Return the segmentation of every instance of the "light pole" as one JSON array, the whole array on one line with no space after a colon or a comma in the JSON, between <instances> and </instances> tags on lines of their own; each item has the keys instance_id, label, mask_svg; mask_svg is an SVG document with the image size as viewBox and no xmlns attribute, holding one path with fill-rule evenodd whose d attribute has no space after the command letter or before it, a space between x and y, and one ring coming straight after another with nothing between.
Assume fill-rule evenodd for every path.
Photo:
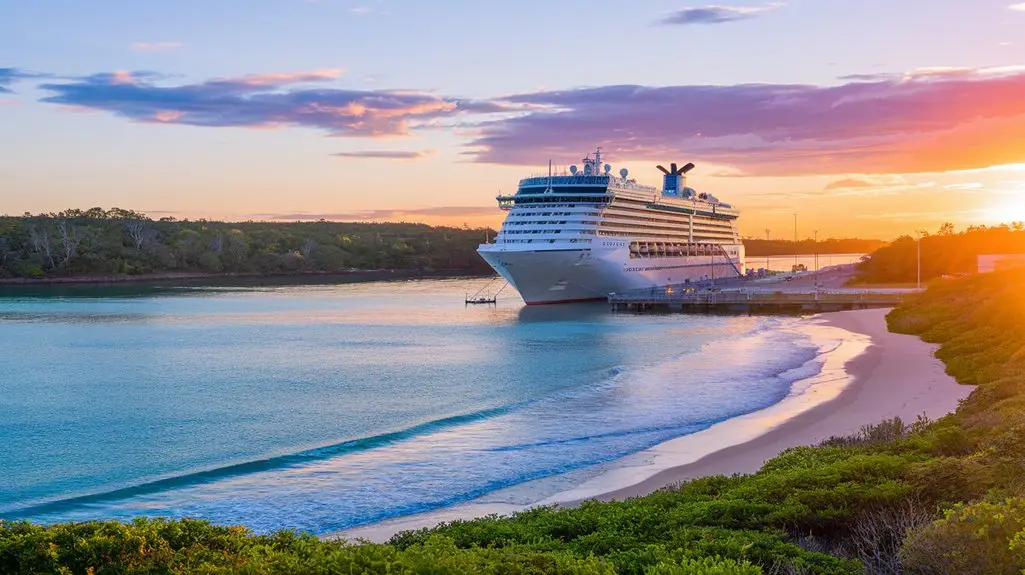
<instances>
[{"instance_id":1,"label":"light pole","mask_svg":"<svg viewBox=\"0 0 1025 575\"><path fill-rule=\"evenodd\" d=\"M916 230L917 237L916 244L916 256L917 278L917 289L921 290L921 252L920 245L921 247L922 230Z\"/></svg>"},{"instance_id":2,"label":"light pole","mask_svg":"<svg viewBox=\"0 0 1025 575\"><path fill-rule=\"evenodd\" d=\"M814 253L815 282L816 289L818 286L819 264L818 255L817 234L817 230L813 230L815 252Z\"/></svg>"},{"instance_id":3,"label":"light pole","mask_svg":"<svg viewBox=\"0 0 1025 575\"><path fill-rule=\"evenodd\" d=\"M798 271L797 270L798 258L797 230L797 213L794 213L794 251L795 251L794 255L794 259L795 265L794 272Z\"/></svg>"},{"instance_id":4,"label":"light pole","mask_svg":"<svg viewBox=\"0 0 1025 575\"><path fill-rule=\"evenodd\" d=\"M767 243L766 246L766 272L768 272L770 264L769 263L769 253L770 249L769 245L770 239L770 229L765 229L766 235L766 239Z\"/></svg>"}]
</instances>

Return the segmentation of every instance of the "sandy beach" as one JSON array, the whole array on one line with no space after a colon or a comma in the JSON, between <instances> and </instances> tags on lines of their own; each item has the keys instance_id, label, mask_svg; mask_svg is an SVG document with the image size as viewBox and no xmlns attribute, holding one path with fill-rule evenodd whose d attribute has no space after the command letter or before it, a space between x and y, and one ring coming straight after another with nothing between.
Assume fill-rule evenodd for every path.
<instances>
[{"instance_id":1,"label":"sandy beach","mask_svg":"<svg viewBox=\"0 0 1025 575\"><path fill-rule=\"evenodd\" d=\"M533 504L573 505L585 499L613 500L638 496L699 476L756 472L765 462L789 447L815 444L831 436L853 433L863 425L898 416L909 422L922 413L933 419L954 411L973 388L957 384L934 354L936 346L911 336L888 332L885 320L888 308L822 314L809 319L809 323L847 330L855 355L837 356L838 366L823 366L823 397L811 407L779 406L721 423L703 431L666 442L628 458L634 462L596 478L572 490ZM471 502L441 510L391 520L324 536L382 542L401 531L433 526L441 522L522 511L525 506ZM727 434L720 427L730 426Z\"/></svg>"}]
</instances>

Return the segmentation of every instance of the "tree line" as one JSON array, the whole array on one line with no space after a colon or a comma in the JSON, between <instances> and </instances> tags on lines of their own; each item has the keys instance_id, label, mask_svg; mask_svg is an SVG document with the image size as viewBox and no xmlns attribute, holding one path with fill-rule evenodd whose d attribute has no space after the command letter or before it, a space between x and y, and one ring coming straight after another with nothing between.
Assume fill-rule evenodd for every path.
<instances>
[{"instance_id":1,"label":"tree line","mask_svg":"<svg viewBox=\"0 0 1025 575\"><path fill-rule=\"evenodd\" d=\"M413 223L349 223L324 221L298 222L227 222L166 218L154 219L134 210L93 208L88 210L72 209L59 212L0 217L0 278L42 278L184 273L284 274L388 269L431 272L441 270L481 273L491 272L489 266L474 251L485 240L486 229L431 226Z\"/></svg>"},{"instance_id":2,"label":"tree line","mask_svg":"<svg viewBox=\"0 0 1025 575\"><path fill-rule=\"evenodd\" d=\"M921 238L905 235L875 251L868 260L861 263L856 281L864 283L916 282L920 262L922 282L941 277L976 272L978 268L978 255L1025 254L1025 223L1015 222L994 226L976 225L957 232L953 224L945 223L935 233L923 232Z\"/></svg>"},{"instance_id":3,"label":"tree line","mask_svg":"<svg viewBox=\"0 0 1025 575\"><path fill-rule=\"evenodd\" d=\"M778 255L809 254L865 254L870 253L887 244L885 240L853 238L831 238L818 241L810 238L798 241L788 240L768 240L753 238L744 238L743 242L747 257L761 257Z\"/></svg>"}]
</instances>

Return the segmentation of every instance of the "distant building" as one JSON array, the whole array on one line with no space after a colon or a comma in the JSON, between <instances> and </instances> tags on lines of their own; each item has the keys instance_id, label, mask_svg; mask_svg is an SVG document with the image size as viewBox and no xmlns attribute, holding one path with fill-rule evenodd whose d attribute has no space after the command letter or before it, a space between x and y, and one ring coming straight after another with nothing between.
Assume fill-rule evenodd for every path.
<instances>
[{"instance_id":1,"label":"distant building","mask_svg":"<svg viewBox=\"0 0 1025 575\"><path fill-rule=\"evenodd\" d=\"M1025 267L1025 254L1001 254L997 255L977 255L977 272L984 273L1019 267Z\"/></svg>"}]
</instances>

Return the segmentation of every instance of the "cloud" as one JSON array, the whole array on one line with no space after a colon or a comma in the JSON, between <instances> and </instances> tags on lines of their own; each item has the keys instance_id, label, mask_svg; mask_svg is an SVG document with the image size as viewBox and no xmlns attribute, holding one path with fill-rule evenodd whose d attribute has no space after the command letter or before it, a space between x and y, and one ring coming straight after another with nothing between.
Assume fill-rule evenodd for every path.
<instances>
[{"instance_id":1,"label":"cloud","mask_svg":"<svg viewBox=\"0 0 1025 575\"><path fill-rule=\"evenodd\" d=\"M0 67L0 94L8 93L14 93L10 88L14 83L28 79L44 77L44 75L15 68L9 67Z\"/></svg>"},{"instance_id":2,"label":"cloud","mask_svg":"<svg viewBox=\"0 0 1025 575\"><path fill-rule=\"evenodd\" d=\"M407 134L412 128L429 124L433 121L466 113L496 112L503 109L502 104L443 97L425 92L405 90L357 90L299 84L326 84L343 73L338 69L294 73L256 74L188 84L165 85L160 82L166 78L150 72L115 72L68 80L41 84L40 88L53 94L40 100L49 103L103 111L134 121L209 127L302 127L319 129L333 136L391 136Z\"/></svg>"},{"instance_id":3,"label":"cloud","mask_svg":"<svg viewBox=\"0 0 1025 575\"><path fill-rule=\"evenodd\" d=\"M977 182L967 182L963 183L958 183L950 184L942 186L943 189L958 190L964 191L971 190L976 190L984 188L984 184Z\"/></svg>"},{"instance_id":4,"label":"cloud","mask_svg":"<svg viewBox=\"0 0 1025 575\"><path fill-rule=\"evenodd\" d=\"M420 159L434 155L434 150L407 151L369 150L366 151L342 152L332 154L333 156L346 158L379 159L412 160Z\"/></svg>"},{"instance_id":5,"label":"cloud","mask_svg":"<svg viewBox=\"0 0 1025 575\"><path fill-rule=\"evenodd\" d=\"M1017 66L987 69L929 68L901 74L852 76L849 83L826 86L786 84L694 85L658 86L618 85L535 91L476 101L427 91L343 89L332 84L344 71L337 69L237 76L190 83L149 71L117 71L76 78L50 79L38 87L51 93L41 101L77 110L101 111L138 122L208 127L309 128L337 137L396 137L430 129L446 129L466 143L464 155L474 162L533 166L551 158L569 162L601 144L609 160L693 162L718 166L717 171L741 176L864 175L967 170L1025 161L1025 69ZM343 157L414 159L415 152L369 151L344 153ZM29 75L15 68L1 68L0 90Z\"/></svg>"},{"instance_id":6,"label":"cloud","mask_svg":"<svg viewBox=\"0 0 1025 575\"><path fill-rule=\"evenodd\" d=\"M905 180L899 176L884 176L880 177L858 176L852 176L835 180L828 183L822 191L845 190L885 187L902 186L906 185Z\"/></svg>"},{"instance_id":7,"label":"cloud","mask_svg":"<svg viewBox=\"0 0 1025 575\"><path fill-rule=\"evenodd\" d=\"M852 82L871 82L882 81L892 79L895 75L888 73L858 73L856 74L852 74L840 76L837 78L840 80Z\"/></svg>"},{"instance_id":8,"label":"cloud","mask_svg":"<svg viewBox=\"0 0 1025 575\"><path fill-rule=\"evenodd\" d=\"M1007 6L1010 10L1019 11L1025 12L1025 2L1020 2L1022 3L1018 3Z\"/></svg>"},{"instance_id":9,"label":"cloud","mask_svg":"<svg viewBox=\"0 0 1025 575\"><path fill-rule=\"evenodd\" d=\"M357 6L349 9L348 11L353 14L360 15L364 15L372 12L371 8L364 6Z\"/></svg>"},{"instance_id":10,"label":"cloud","mask_svg":"<svg viewBox=\"0 0 1025 575\"><path fill-rule=\"evenodd\" d=\"M311 213L301 212L281 214L258 214L257 217L270 220L285 221L299 221L323 219L337 221L376 221L380 220L395 221L408 221L412 219L442 219L464 217L471 217L494 216L498 212L497 207L475 206L444 206L414 209L401 209L395 208L387 209L355 210L350 212L330 213Z\"/></svg>"},{"instance_id":11,"label":"cloud","mask_svg":"<svg viewBox=\"0 0 1025 575\"><path fill-rule=\"evenodd\" d=\"M163 52L174 51L182 48L183 44L176 42L136 42L131 44L129 48L133 51L144 52Z\"/></svg>"},{"instance_id":12,"label":"cloud","mask_svg":"<svg viewBox=\"0 0 1025 575\"><path fill-rule=\"evenodd\" d=\"M664 25L719 24L754 18L759 14L778 8L781 4L772 4L766 6L754 7L706 6L702 7L688 8L676 11L662 18L658 23Z\"/></svg>"},{"instance_id":13,"label":"cloud","mask_svg":"<svg viewBox=\"0 0 1025 575\"><path fill-rule=\"evenodd\" d=\"M601 144L610 159L706 162L738 168L748 175L785 176L862 173L869 174L954 171L1025 161L1025 142L1019 135L1025 131L1025 72L1017 69L961 70L935 69L872 82L859 82L833 86L758 84L715 86L690 85L655 87L623 85L536 92L505 97L509 103L534 107L515 117L490 120L478 124L468 153L475 161L529 166L549 158L575 158Z\"/></svg>"}]
</instances>

